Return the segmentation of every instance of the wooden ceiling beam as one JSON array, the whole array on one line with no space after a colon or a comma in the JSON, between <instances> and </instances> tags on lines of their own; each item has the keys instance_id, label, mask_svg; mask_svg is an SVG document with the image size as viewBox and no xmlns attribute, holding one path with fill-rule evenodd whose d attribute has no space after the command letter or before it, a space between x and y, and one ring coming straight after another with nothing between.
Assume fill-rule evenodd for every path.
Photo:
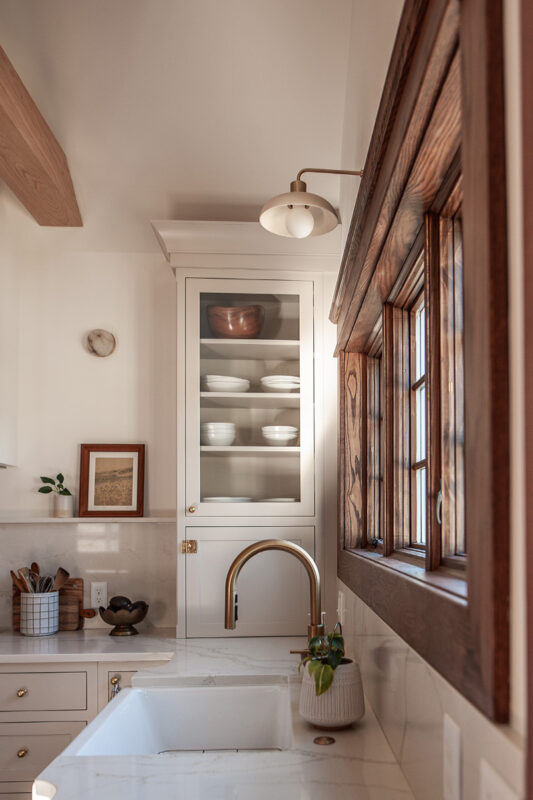
<instances>
[{"instance_id":1,"label":"wooden ceiling beam","mask_svg":"<svg viewBox=\"0 0 533 800\"><path fill-rule=\"evenodd\" d=\"M0 46L0 176L40 225L72 227L81 226L82 222L65 154L5 53Z\"/></svg>"}]
</instances>

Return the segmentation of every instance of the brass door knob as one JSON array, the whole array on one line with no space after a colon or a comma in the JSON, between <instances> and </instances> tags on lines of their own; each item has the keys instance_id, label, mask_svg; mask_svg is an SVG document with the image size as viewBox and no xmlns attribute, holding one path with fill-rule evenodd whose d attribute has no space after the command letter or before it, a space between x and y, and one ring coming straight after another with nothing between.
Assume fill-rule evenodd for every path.
<instances>
[{"instance_id":1,"label":"brass door knob","mask_svg":"<svg viewBox=\"0 0 533 800\"><path fill-rule=\"evenodd\" d=\"M196 512L197 511L197 507L194 505L190 505L188 508L188 512L191 513L191 514Z\"/></svg>"},{"instance_id":2,"label":"brass door knob","mask_svg":"<svg viewBox=\"0 0 533 800\"><path fill-rule=\"evenodd\" d=\"M21 698L28 694L28 692L27 688L20 688L16 693L19 698Z\"/></svg>"},{"instance_id":3,"label":"brass door knob","mask_svg":"<svg viewBox=\"0 0 533 800\"><path fill-rule=\"evenodd\" d=\"M22 758L27 755L28 751L28 749L26 748L22 748L17 751L17 756L18 758Z\"/></svg>"}]
</instances>

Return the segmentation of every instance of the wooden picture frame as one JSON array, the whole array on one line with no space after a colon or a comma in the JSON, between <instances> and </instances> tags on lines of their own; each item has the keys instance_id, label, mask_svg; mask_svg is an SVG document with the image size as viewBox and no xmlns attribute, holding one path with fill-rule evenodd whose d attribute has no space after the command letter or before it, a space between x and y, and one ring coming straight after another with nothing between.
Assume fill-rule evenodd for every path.
<instances>
[{"instance_id":1,"label":"wooden picture frame","mask_svg":"<svg viewBox=\"0 0 533 800\"><path fill-rule=\"evenodd\" d=\"M80 466L79 517L142 517L144 512L144 478L145 444L81 444Z\"/></svg>"}]
</instances>

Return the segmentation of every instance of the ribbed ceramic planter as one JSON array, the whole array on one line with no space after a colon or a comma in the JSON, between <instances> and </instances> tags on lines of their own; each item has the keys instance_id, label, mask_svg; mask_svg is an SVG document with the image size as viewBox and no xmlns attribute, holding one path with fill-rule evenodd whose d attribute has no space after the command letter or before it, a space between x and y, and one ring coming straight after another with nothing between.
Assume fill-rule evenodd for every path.
<instances>
[{"instance_id":1,"label":"ribbed ceramic planter","mask_svg":"<svg viewBox=\"0 0 533 800\"><path fill-rule=\"evenodd\" d=\"M346 727L363 717L365 711L363 689L359 665L348 658L344 660L348 663L342 663L335 669L333 682L326 692L317 697L314 678L310 676L306 665L300 694L299 711L300 715L317 728L334 730Z\"/></svg>"},{"instance_id":2,"label":"ribbed ceramic planter","mask_svg":"<svg viewBox=\"0 0 533 800\"><path fill-rule=\"evenodd\" d=\"M68 518L73 516L74 500L73 495L61 495L57 493L54 493L53 502L53 516L59 518Z\"/></svg>"}]
</instances>

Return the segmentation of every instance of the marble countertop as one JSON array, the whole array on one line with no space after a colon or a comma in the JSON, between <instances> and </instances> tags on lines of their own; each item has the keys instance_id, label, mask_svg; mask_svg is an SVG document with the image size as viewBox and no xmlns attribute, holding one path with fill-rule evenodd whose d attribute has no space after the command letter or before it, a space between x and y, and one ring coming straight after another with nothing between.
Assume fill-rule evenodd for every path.
<instances>
[{"instance_id":1,"label":"marble countertop","mask_svg":"<svg viewBox=\"0 0 533 800\"><path fill-rule=\"evenodd\" d=\"M174 800L273 800L413 800L413 796L373 713L368 706L364 719L351 729L334 733L335 744L324 748L312 742L319 732L298 716L298 656L289 654L289 649L301 649L306 639L277 638L173 640L173 658L162 666L144 669L135 676L135 687L150 687L215 684L228 682L247 683L277 676L291 683L293 746L284 751L179 753L145 756L60 756L47 767L35 782L35 800L95 800L121 800L128 796L141 800L170 797Z\"/></svg>"},{"instance_id":2,"label":"marble countertop","mask_svg":"<svg viewBox=\"0 0 533 800\"><path fill-rule=\"evenodd\" d=\"M158 660L167 660L175 656L176 646L175 632L171 629L151 630L127 637L109 636L108 628L79 631L61 631L49 637L29 637L10 630L0 631L0 664L20 663L25 664L63 662L145 661Z\"/></svg>"}]
</instances>

